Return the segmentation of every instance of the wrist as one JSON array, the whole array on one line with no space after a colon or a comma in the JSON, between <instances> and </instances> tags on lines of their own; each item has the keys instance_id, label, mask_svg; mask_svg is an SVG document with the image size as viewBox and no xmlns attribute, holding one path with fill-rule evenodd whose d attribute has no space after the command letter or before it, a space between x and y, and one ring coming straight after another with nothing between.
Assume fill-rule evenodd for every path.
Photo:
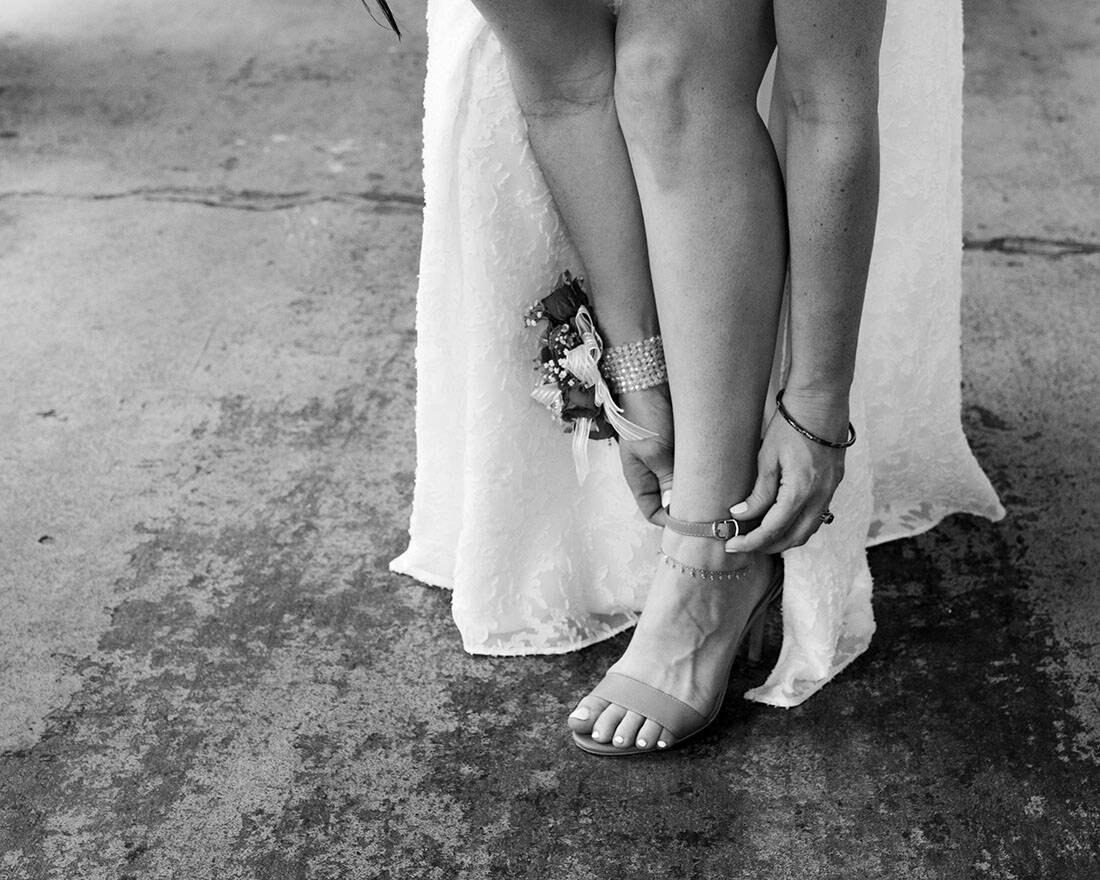
<instances>
[{"instance_id":1,"label":"wrist","mask_svg":"<svg viewBox=\"0 0 1100 880\"><path fill-rule=\"evenodd\" d=\"M847 411L849 407L849 386L839 387L807 386L794 382L788 382L783 389L784 402L799 402L813 409L843 410Z\"/></svg>"},{"instance_id":2,"label":"wrist","mask_svg":"<svg viewBox=\"0 0 1100 880\"><path fill-rule=\"evenodd\" d=\"M812 388L807 388L788 385L782 392L782 402L789 415L802 427L818 437L837 443L843 442L848 433L850 411L848 390Z\"/></svg>"},{"instance_id":3,"label":"wrist","mask_svg":"<svg viewBox=\"0 0 1100 880\"><path fill-rule=\"evenodd\" d=\"M848 395L853 379L853 370L816 370L807 372L799 369L797 365L793 364L787 375L785 387L792 393L818 394L828 396Z\"/></svg>"},{"instance_id":4,"label":"wrist","mask_svg":"<svg viewBox=\"0 0 1100 880\"><path fill-rule=\"evenodd\" d=\"M673 428L672 407L668 383L666 382L647 388L614 395L615 403L622 409L624 417L633 422L658 434L658 441L665 445L671 445L673 438Z\"/></svg>"},{"instance_id":5,"label":"wrist","mask_svg":"<svg viewBox=\"0 0 1100 880\"><path fill-rule=\"evenodd\" d=\"M660 334L660 328L656 313L649 310L621 314L608 310L608 313L598 312L600 333L606 347L620 346Z\"/></svg>"},{"instance_id":6,"label":"wrist","mask_svg":"<svg viewBox=\"0 0 1100 880\"><path fill-rule=\"evenodd\" d=\"M667 382L667 370L665 364L662 339L658 334L635 340L621 345L605 347L599 368L613 395L617 396L632 392L642 391Z\"/></svg>"}]
</instances>

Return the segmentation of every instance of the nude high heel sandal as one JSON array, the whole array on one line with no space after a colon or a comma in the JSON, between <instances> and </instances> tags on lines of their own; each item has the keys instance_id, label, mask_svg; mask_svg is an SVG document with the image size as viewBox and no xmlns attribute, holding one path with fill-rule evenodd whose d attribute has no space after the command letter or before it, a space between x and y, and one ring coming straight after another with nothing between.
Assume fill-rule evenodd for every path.
<instances>
[{"instance_id":1,"label":"nude high heel sandal","mask_svg":"<svg viewBox=\"0 0 1100 880\"><path fill-rule=\"evenodd\" d=\"M705 730L718 716L725 698L732 669L738 655L744 652L751 663L759 662L763 649L767 608L781 596L783 579L782 561L778 559L776 571L765 593L753 608L740 634L725 673L725 681L705 715L669 694L626 675L609 671L591 694L641 715L659 724L676 737L673 748ZM574 743L586 753L604 756L626 756L668 750L650 748L620 747L595 741L589 735L573 732ZM664 561L691 577L707 581L730 581L729 572L715 571L687 566L665 556ZM717 584L707 584L713 588L723 588Z\"/></svg>"}]
</instances>

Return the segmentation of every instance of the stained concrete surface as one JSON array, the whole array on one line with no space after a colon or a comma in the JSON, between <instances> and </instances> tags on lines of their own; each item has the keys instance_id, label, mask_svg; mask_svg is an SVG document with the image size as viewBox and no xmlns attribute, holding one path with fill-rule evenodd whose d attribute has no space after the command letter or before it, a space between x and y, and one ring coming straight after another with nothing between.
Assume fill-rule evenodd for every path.
<instances>
[{"instance_id":1,"label":"stained concrete surface","mask_svg":"<svg viewBox=\"0 0 1100 880\"><path fill-rule=\"evenodd\" d=\"M1100 268L1100 7L1083 0L968 1L964 394L968 435L1010 509L1003 524L956 516L931 534L873 551L879 633L869 654L803 707L785 712L731 700L716 728L692 748L645 763L593 761L572 748L560 722L570 703L623 647L623 638L570 656L502 660L465 656L449 618L447 596L386 572L386 561L402 549L411 488L413 301L419 228L419 105L424 57L422 2L399 4L408 36L397 45L349 0L251 0L166 4L145 0L5 0L0 10L0 701L0 877L7 878L737 878L1094 878L1100 875L1100 594L1096 589L1097 280Z\"/></svg>"}]
</instances>

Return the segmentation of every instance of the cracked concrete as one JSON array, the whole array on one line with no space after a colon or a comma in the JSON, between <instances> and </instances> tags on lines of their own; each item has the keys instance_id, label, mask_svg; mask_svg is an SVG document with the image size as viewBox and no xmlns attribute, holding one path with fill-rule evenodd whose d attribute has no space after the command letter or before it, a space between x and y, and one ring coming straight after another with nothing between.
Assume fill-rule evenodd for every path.
<instances>
[{"instance_id":1,"label":"cracked concrete","mask_svg":"<svg viewBox=\"0 0 1100 880\"><path fill-rule=\"evenodd\" d=\"M0 192L0 201L19 199L51 199L83 201L104 201L137 198L153 201L183 202L217 208L253 211L278 211L326 203L353 204L362 202L374 203L387 209L405 205L419 210L423 205L423 196L415 194L377 191L317 193L307 191L291 192L268 192L253 190L234 191L223 188L169 187L140 187L130 190L111 192L70 192L20 191Z\"/></svg>"},{"instance_id":2,"label":"cracked concrete","mask_svg":"<svg viewBox=\"0 0 1100 880\"><path fill-rule=\"evenodd\" d=\"M966 431L1010 510L1003 525L957 516L932 533L872 551L879 631L871 651L807 705L785 713L733 700L697 747L652 763L594 761L572 749L561 722L568 705L622 648L622 639L563 657L496 659L463 655L444 594L389 574L385 563L403 547L412 477L413 315L419 233L419 105L424 57L421 1L397 10L407 37L398 45L351 1L257 0L163 4L147 0L6 0L0 9L0 421L0 871L3 880L375 878L673 878L1091 880L1100 872L1100 590L1095 463L1100 368L1095 342L1099 225L1100 21L1092 2L968 1L964 394ZM762 672L742 670L735 692Z\"/></svg>"},{"instance_id":3,"label":"cracked concrete","mask_svg":"<svg viewBox=\"0 0 1100 880\"><path fill-rule=\"evenodd\" d=\"M1084 255L1100 253L1099 243L1025 236L999 236L985 239L964 238L964 249L1058 258L1069 255Z\"/></svg>"}]
</instances>

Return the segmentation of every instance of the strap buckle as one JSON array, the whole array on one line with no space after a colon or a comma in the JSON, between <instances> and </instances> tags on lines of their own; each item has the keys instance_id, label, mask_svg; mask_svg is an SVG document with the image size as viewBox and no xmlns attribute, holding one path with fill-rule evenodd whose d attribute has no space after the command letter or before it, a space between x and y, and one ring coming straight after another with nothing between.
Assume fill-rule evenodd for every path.
<instances>
[{"instance_id":1,"label":"strap buckle","mask_svg":"<svg viewBox=\"0 0 1100 880\"><path fill-rule=\"evenodd\" d=\"M739 536L741 532L740 524L737 519L730 519L710 522L713 537L720 540L728 540Z\"/></svg>"}]
</instances>

